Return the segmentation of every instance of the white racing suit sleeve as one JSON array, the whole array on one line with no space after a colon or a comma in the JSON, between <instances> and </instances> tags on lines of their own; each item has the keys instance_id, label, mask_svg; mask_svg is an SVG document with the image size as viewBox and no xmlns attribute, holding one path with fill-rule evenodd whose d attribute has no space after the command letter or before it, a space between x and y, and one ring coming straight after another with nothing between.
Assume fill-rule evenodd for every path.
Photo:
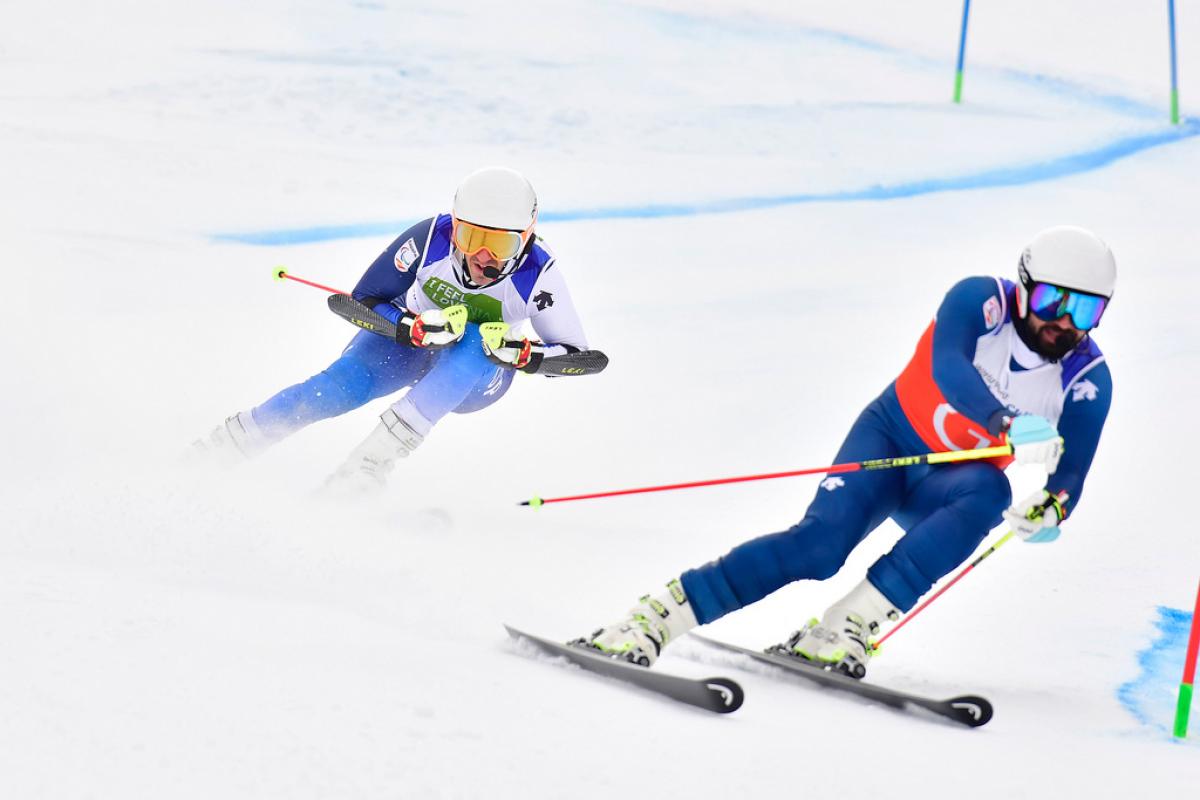
<instances>
[{"instance_id":1,"label":"white racing suit sleeve","mask_svg":"<svg viewBox=\"0 0 1200 800\"><path fill-rule=\"evenodd\" d=\"M545 356L550 357L588 349L585 335L565 281L553 262L540 276L531 293L527 308L530 321L538 339L546 345Z\"/></svg>"}]
</instances>

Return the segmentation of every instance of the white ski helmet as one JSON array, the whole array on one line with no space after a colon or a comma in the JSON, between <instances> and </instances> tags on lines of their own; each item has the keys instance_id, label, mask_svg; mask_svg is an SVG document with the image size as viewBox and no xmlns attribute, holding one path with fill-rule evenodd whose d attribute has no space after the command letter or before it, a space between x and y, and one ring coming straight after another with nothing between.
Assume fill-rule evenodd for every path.
<instances>
[{"instance_id":1,"label":"white ski helmet","mask_svg":"<svg viewBox=\"0 0 1200 800\"><path fill-rule=\"evenodd\" d=\"M1043 283L1111 299L1115 288L1116 266L1114 257L1108 246L1095 234L1083 228L1072 226L1057 226L1040 231L1023 251L1019 266L1020 286L1018 290L1020 315L1024 317L1028 310L1027 303L1030 286L1035 283Z\"/></svg>"},{"instance_id":2,"label":"white ski helmet","mask_svg":"<svg viewBox=\"0 0 1200 800\"><path fill-rule=\"evenodd\" d=\"M455 227L453 242L461 277L466 285L473 285L466 264L466 256L486 247L501 263L501 267L492 278L494 282L510 274L519 264L533 238L533 229L537 215L537 199L532 184L517 171L503 167L486 167L469 174L459 186L455 195L452 211Z\"/></svg>"}]
</instances>

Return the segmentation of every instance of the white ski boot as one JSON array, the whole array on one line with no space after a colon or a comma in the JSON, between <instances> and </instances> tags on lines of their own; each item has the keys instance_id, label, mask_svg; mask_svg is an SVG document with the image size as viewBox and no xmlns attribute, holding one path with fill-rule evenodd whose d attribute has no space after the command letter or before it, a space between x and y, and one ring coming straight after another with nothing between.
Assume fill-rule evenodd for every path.
<instances>
[{"instance_id":1,"label":"white ski boot","mask_svg":"<svg viewBox=\"0 0 1200 800\"><path fill-rule=\"evenodd\" d=\"M338 494L373 494L382 490L398 459L406 457L424 441L424 435L398 414L392 406L381 414L379 423L369 436L354 449L344 462L325 482L325 490Z\"/></svg>"},{"instance_id":2,"label":"white ski boot","mask_svg":"<svg viewBox=\"0 0 1200 800\"><path fill-rule=\"evenodd\" d=\"M899 620L900 612L868 580L864 580L845 597L827 610L821 620L812 619L783 644L774 646L770 651L805 660L823 668L843 673L859 680L866 675L866 665L873 653L872 637L879 633L884 622Z\"/></svg>"},{"instance_id":3,"label":"white ski boot","mask_svg":"<svg viewBox=\"0 0 1200 800\"><path fill-rule=\"evenodd\" d=\"M644 596L639 600L639 604L629 611L626 617L585 637L569 642L570 645L594 650L614 658L623 659L648 668L656 661L665 646L698 625L680 582L676 579L667 584L668 592L657 597Z\"/></svg>"},{"instance_id":4,"label":"white ski boot","mask_svg":"<svg viewBox=\"0 0 1200 800\"><path fill-rule=\"evenodd\" d=\"M229 417L209 433L207 437L195 440L185 460L189 465L206 463L215 464L222 468L230 468L253 457L267 448L268 443L253 419L251 412L243 411Z\"/></svg>"}]
</instances>

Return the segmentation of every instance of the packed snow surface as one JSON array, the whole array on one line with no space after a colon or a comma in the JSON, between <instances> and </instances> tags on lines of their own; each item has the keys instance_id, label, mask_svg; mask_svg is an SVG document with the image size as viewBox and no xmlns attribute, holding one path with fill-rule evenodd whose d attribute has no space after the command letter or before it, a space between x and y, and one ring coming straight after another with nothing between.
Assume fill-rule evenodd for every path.
<instances>
[{"instance_id":1,"label":"packed snow surface","mask_svg":"<svg viewBox=\"0 0 1200 800\"><path fill-rule=\"evenodd\" d=\"M962 798L1182 796L1200 783L1200 711L1185 742L1169 736L1200 561L1192 507L1200 361L1197 321L1200 183L1200 5L1178 3L1183 124L1169 125L1166 4L1130 0L975 3L962 105L950 103L962 3L547 0L527 3L175 2L12 4L0 29L0 239L5 287L0 496L0 770L6 798L549 798L805 796ZM802 516L816 477L526 509L520 499L826 465L854 417L900 370L949 285L969 274L1013 276L1021 247L1041 227L1087 225L1111 243L1121 272L1114 303L1096 334L1115 377L1115 401L1084 499L1054 545L1007 545L889 642L867 679L939 697L974 691L995 703L996 719L974 732L827 693L684 640L666 652L659 669L738 679L748 700L733 716L711 715L546 662L506 639L503 621L562 640L615 620L642 594L750 537L784 529ZM372 426L386 400L305 430L240 470L209 475L180 465L189 443L225 418L326 367L354 333L312 288L270 280L275 267L345 290L405 225L449 208L454 186L468 171L495 162L523 170L540 192L543 237L557 254L592 343L612 358L602 376L549 381L522 375L498 406L441 423L382 498L330 503L313 491ZM868 538L834 580L796 584L709 627L707 634L754 647L777 641L851 587L900 533L890 522Z\"/></svg>"}]
</instances>

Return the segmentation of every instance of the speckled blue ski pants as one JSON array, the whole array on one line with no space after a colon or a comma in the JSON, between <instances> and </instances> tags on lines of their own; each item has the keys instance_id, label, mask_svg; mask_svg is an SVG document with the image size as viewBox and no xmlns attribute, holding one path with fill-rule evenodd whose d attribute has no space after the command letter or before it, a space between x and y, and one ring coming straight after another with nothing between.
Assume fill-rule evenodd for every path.
<instances>
[{"instance_id":1,"label":"speckled blue ski pants","mask_svg":"<svg viewBox=\"0 0 1200 800\"><path fill-rule=\"evenodd\" d=\"M345 413L378 398L412 387L407 397L431 425L449 413L469 413L490 406L507 391L515 371L496 366L483 355L478 325L469 324L462 340L451 348L427 350L400 345L384 337L365 331L360 332L329 367L303 382L284 389L252 410L254 420L268 440L276 441L316 421Z\"/></svg>"}]
</instances>

